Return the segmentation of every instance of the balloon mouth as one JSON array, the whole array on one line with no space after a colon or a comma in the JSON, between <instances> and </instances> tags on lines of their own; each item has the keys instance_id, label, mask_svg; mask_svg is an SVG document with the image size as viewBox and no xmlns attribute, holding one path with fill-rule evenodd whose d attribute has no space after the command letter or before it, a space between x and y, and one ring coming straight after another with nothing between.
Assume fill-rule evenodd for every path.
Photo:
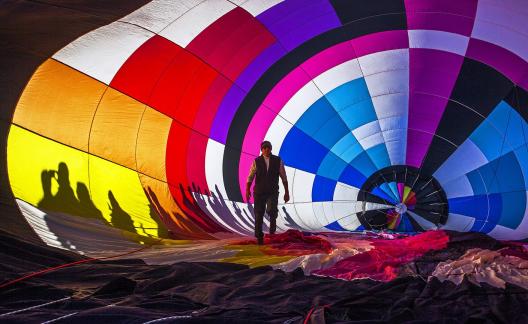
<instances>
[{"instance_id":1,"label":"balloon mouth","mask_svg":"<svg viewBox=\"0 0 528 324\"><path fill-rule=\"evenodd\" d=\"M358 200L362 201L363 210L358 215L359 220L364 227L369 230L381 230L386 229L401 232L419 232L430 229L435 229L446 223L449 210L447 196L439 183L433 176L425 174L415 167L399 165L400 166L391 166L378 171L369 177L362 187L358 196ZM373 210L372 205L376 204L377 208Z\"/></svg>"}]
</instances>

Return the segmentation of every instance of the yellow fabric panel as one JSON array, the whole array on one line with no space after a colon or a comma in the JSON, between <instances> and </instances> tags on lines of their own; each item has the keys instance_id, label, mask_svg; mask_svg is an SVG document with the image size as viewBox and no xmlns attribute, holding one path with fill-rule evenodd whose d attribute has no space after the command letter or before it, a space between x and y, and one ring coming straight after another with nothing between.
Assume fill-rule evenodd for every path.
<instances>
[{"instance_id":1,"label":"yellow fabric panel","mask_svg":"<svg viewBox=\"0 0 528 324\"><path fill-rule=\"evenodd\" d=\"M297 257L298 256L278 256L266 254L262 252L266 248L265 246L251 245L230 245L225 247L228 250L237 250L239 251L235 256L227 258L221 259L218 261L224 262L248 265L251 268L282 263L288 261Z\"/></svg>"},{"instance_id":2,"label":"yellow fabric panel","mask_svg":"<svg viewBox=\"0 0 528 324\"><path fill-rule=\"evenodd\" d=\"M79 192L86 193L88 186L88 154L45 138L12 124L8 138L7 158L9 181L15 197L46 210L54 210L78 214L79 206L76 196Z\"/></svg>"},{"instance_id":3,"label":"yellow fabric panel","mask_svg":"<svg viewBox=\"0 0 528 324\"><path fill-rule=\"evenodd\" d=\"M151 177L164 181L166 181L166 173L165 164L167 140L172 122L172 119L162 114L151 108L147 108L143 116L138 136L136 158L137 156L137 163L138 171Z\"/></svg>"},{"instance_id":4,"label":"yellow fabric panel","mask_svg":"<svg viewBox=\"0 0 528 324\"><path fill-rule=\"evenodd\" d=\"M105 93L98 107L93 123L90 139L89 153L99 156L132 169L136 169L135 157L136 141L138 130L145 105L113 89L109 88Z\"/></svg>"},{"instance_id":5,"label":"yellow fabric panel","mask_svg":"<svg viewBox=\"0 0 528 324\"><path fill-rule=\"evenodd\" d=\"M166 183L144 175L140 175L140 179L151 205L164 219L169 219L171 224L170 229L177 238L202 239L212 239L212 237L191 221L181 210L175 202Z\"/></svg>"},{"instance_id":6,"label":"yellow fabric panel","mask_svg":"<svg viewBox=\"0 0 528 324\"><path fill-rule=\"evenodd\" d=\"M48 59L36 71L27 85L17 105L14 115L14 123L62 143L83 150L87 153L89 133L95 111L103 93L107 89L105 85L67 66L52 59Z\"/></svg>"},{"instance_id":7,"label":"yellow fabric panel","mask_svg":"<svg viewBox=\"0 0 528 324\"><path fill-rule=\"evenodd\" d=\"M90 187L93 200L102 212L105 219L115 227L142 235L148 235L157 237L158 230L158 226L155 220L151 218L150 213L149 203L140 183L137 172L95 156L90 155L89 159Z\"/></svg>"}]
</instances>

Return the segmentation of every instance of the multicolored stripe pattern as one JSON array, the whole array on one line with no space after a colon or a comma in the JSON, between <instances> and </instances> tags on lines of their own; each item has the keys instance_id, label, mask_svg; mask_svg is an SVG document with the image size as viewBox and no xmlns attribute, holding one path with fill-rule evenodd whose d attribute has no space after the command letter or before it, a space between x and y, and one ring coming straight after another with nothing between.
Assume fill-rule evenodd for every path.
<instances>
[{"instance_id":1,"label":"multicolored stripe pattern","mask_svg":"<svg viewBox=\"0 0 528 324\"><path fill-rule=\"evenodd\" d=\"M381 184L370 193L380 199L362 200L361 187L375 172L389 167L410 166L439 182L449 205L446 223L437 225L446 229L484 232L502 240L528 238L527 194L528 182L527 114L528 105L528 10L521 0L406 1L281 0L187 0L181 1L155 0L131 14L78 38L39 66L18 101L8 140L9 179L15 197L31 204L79 215L79 207L97 209L110 225L157 237L164 226L177 238L213 238L232 233L245 235L253 233L253 208L244 201L245 182L251 162L259 153L259 143L265 139L272 141L273 151L285 161L292 201L280 205L279 229L352 231L363 228L358 216L366 211L390 209L410 199L394 194L404 190L420 195L419 190L394 181ZM400 226L398 214L387 217L390 229L417 230L416 226ZM126 226L112 220L118 212L131 222Z\"/></svg>"}]
</instances>

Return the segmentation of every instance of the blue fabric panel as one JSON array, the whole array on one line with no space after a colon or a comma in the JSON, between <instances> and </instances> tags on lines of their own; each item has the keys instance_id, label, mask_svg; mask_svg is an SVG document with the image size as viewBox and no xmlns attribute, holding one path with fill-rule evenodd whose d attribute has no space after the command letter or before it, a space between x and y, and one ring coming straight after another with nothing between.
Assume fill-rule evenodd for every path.
<instances>
[{"instance_id":1,"label":"blue fabric panel","mask_svg":"<svg viewBox=\"0 0 528 324\"><path fill-rule=\"evenodd\" d=\"M349 185L357 188L361 188L367 178L361 173L351 165L347 165L347 166L341 174L339 180L339 181Z\"/></svg>"},{"instance_id":2,"label":"blue fabric panel","mask_svg":"<svg viewBox=\"0 0 528 324\"><path fill-rule=\"evenodd\" d=\"M394 203L398 203L399 201L398 196L395 195L393 191L388 185L387 183L382 183L379 187L381 191L382 191L388 195Z\"/></svg>"},{"instance_id":3,"label":"blue fabric panel","mask_svg":"<svg viewBox=\"0 0 528 324\"><path fill-rule=\"evenodd\" d=\"M354 135L350 132L349 132L338 141L337 142L331 150L332 152L338 156L340 156L344 153L350 148L354 146L359 144L357 140Z\"/></svg>"},{"instance_id":4,"label":"blue fabric panel","mask_svg":"<svg viewBox=\"0 0 528 324\"><path fill-rule=\"evenodd\" d=\"M500 194L492 194L488 196L489 206L489 212L488 216L486 220L481 228L475 228L475 224L473 227L477 230L485 233L489 233L497 224L500 218L503 206L502 198Z\"/></svg>"},{"instance_id":5,"label":"blue fabric panel","mask_svg":"<svg viewBox=\"0 0 528 324\"><path fill-rule=\"evenodd\" d=\"M347 165L344 161L331 152L328 153L321 163L317 171L317 174L334 180L338 180L341 174Z\"/></svg>"},{"instance_id":6,"label":"blue fabric panel","mask_svg":"<svg viewBox=\"0 0 528 324\"><path fill-rule=\"evenodd\" d=\"M520 166L522 170L525 190L526 189L528 189L528 148L527 146L523 146L514 151Z\"/></svg>"},{"instance_id":7,"label":"blue fabric panel","mask_svg":"<svg viewBox=\"0 0 528 324\"><path fill-rule=\"evenodd\" d=\"M397 228L396 231L401 232L414 232L415 230L412 225L407 214L403 214L400 223Z\"/></svg>"},{"instance_id":8,"label":"blue fabric panel","mask_svg":"<svg viewBox=\"0 0 528 324\"><path fill-rule=\"evenodd\" d=\"M326 228L330 230L339 231L348 231L342 227L337 221L334 222L324 226Z\"/></svg>"},{"instance_id":9,"label":"blue fabric panel","mask_svg":"<svg viewBox=\"0 0 528 324\"><path fill-rule=\"evenodd\" d=\"M399 194L399 193L396 182L390 182L388 185L394 195L397 199L398 202L401 202L402 199L401 198Z\"/></svg>"},{"instance_id":10,"label":"blue fabric panel","mask_svg":"<svg viewBox=\"0 0 528 324\"><path fill-rule=\"evenodd\" d=\"M365 151L364 152L360 154L352 161L349 164L353 166L363 174L367 178L376 171L377 171L377 169L368 155Z\"/></svg>"},{"instance_id":11,"label":"blue fabric panel","mask_svg":"<svg viewBox=\"0 0 528 324\"><path fill-rule=\"evenodd\" d=\"M312 201L316 202L319 201L333 201L333 197L337 181L332 180L321 176L316 176L313 183L312 192Z\"/></svg>"},{"instance_id":12,"label":"blue fabric panel","mask_svg":"<svg viewBox=\"0 0 528 324\"><path fill-rule=\"evenodd\" d=\"M348 107L341 111L339 113L342 118L347 126L352 130L373 121L377 119L377 116L371 99L365 100Z\"/></svg>"},{"instance_id":13,"label":"blue fabric panel","mask_svg":"<svg viewBox=\"0 0 528 324\"><path fill-rule=\"evenodd\" d=\"M326 148L303 132L294 126L291 129L287 135L281 147L279 154L286 165L311 173L316 173L322 161L328 152Z\"/></svg>"},{"instance_id":14,"label":"blue fabric panel","mask_svg":"<svg viewBox=\"0 0 528 324\"><path fill-rule=\"evenodd\" d=\"M502 102L499 106L505 105L509 107L510 111L510 117L506 128L506 125L502 126L496 126L502 131L506 130L506 142L505 146L514 150L519 148L527 143L528 131L528 125L524 119L520 116L518 112L506 104L507 103Z\"/></svg>"},{"instance_id":15,"label":"blue fabric panel","mask_svg":"<svg viewBox=\"0 0 528 324\"><path fill-rule=\"evenodd\" d=\"M487 194L487 191L481 175L478 169L473 171L472 171L467 174L467 177L472 187L472 188L474 195L483 195Z\"/></svg>"},{"instance_id":16,"label":"blue fabric panel","mask_svg":"<svg viewBox=\"0 0 528 324\"><path fill-rule=\"evenodd\" d=\"M339 155L345 162L350 163L359 155L364 151L363 147L358 143L352 146L347 150L343 153Z\"/></svg>"},{"instance_id":17,"label":"blue fabric panel","mask_svg":"<svg viewBox=\"0 0 528 324\"><path fill-rule=\"evenodd\" d=\"M367 100L370 101L370 94L364 78L359 78L343 84L329 92L325 95L336 111L340 111L356 103Z\"/></svg>"},{"instance_id":18,"label":"blue fabric panel","mask_svg":"<svg viewBox=\"0 0 528 324\"><path fill-rule=\"evenodd\" d=\"M350 131L339 116L336 115L323 125L312 137L321 143L329 149L330 149L342 138L346 135L350 133Z\"/></svg>"},{"instance_id":19,"label":"blue fabric panel","mask_svg":"<svg viewBox=\"0 0 528 324\"><path fill-rule=\"evenodd\" d=\"M504 138L502 134L493 126L489 120L485 120L471 135L470 138L486 157L489 162L499 157L506 148L504 146Z\"/></svg>"},{"instance_id":20,"label":"blue fabric panel","mask_svg":"<svg viewBox=\"0 0 528 324\"><path fill-rule=\"evenodd\" d=\"M459 214L467 216L472 217L478 220L485 220L488 214L488 199L486 195L477 195L469 197L459 197L448 200L449 208L449 212L452 213Z\"/></svg>"},{"instance_id":21,"label":"blue fabric panel","mask_svg":"<svg viewBox=\"0 0 528 324\"><path fill-rule=\"evenodd\" d=\"M365 229L366 228L362 225L360 225L357 229L356 227L356 231L364 231Z\"/></svg>"},{"instance_id":22,"label":"blue fabric panel","mask_svg":"<svg viewBox=\"0 0 528 324\"><path fill-rule=\"evenodd\" d=\"M522 172L514 153L511 152L485 165L478 169L483 177L488 193L496 193L516 191L520 191L524 190L525 186Z\"/></svg>"},{"instance_id":23,"label":"blue fabric panel","mask_svg":"<svg viewBox=\"0 0 528 324\"><path fill-rule=\"evenodd\" d=\"M372 190L371 193L383 199L384 199L393 204L394 204L398 203L394 200L394 197L392 197L386 193L378 187L377 187Z\"/></svg>"},{"instance_id":24,"label":"blue fabric panel","mask_svg":"<svg viewBox=\"0 0 528 324\"><path fill-rule=\"evenodd\" d=\"M500 218L497 224L513 229L516 229L521 223L525 213L526 207L526 191L519 191L517 192L509 192L501 194L502 203L502 210Z\"/></svg>"},{"instance_id":25,"label":"blue fabric panel","mask_svg":"<svg viewBox=\"0 0 528 324\"><path fill-rule=\"evenodd\" d=\"M296 126L307 134L313 136L324 124L337 115L336 111L333 108L325 97L321 97L305 111L295 125Z\"/></svg>"},{"instance_id":26,"label":"blue fabric panel","mask_svg":"<svg viewBox=\"0 0 528 324\"><path fill-rule=\"evenodd\" d=\"M377 169L382 169L391 165L390 159L387 150L386 146L383 144L379 144L367 150L367 152Z\"/></svg>"}]
</instances>

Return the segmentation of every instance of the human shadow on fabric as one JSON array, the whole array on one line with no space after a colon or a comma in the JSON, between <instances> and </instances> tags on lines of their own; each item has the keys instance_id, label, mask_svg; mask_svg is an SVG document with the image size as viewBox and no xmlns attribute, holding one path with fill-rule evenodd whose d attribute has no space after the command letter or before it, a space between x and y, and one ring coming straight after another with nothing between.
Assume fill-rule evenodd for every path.
<instances>
[{"instance_id":1,"label":"human shadow on fabric","mask_svg":"<svg viewBox=\"0 0 528 324\"><path fill-rule=\"evenodd\" d=\"M135 229L133 221L130 215L122 209L111 190L108 190L108 196L109 202L108 207L110 210L111 224L115 227L131 232L136 233L136 229Z\"/></svg>"},{"instance_id":2,"label":"human shadow on fabric","mask_svg":"<svg viewBox=\"0 0 528 324\"><path fill-rule=\"evenodd\" d=\"M304 229L301 227L296 223L288 212L285 206L282 206L282 210L284 214L285 222L285 226L289 227L287 228L297 229L302 231Z\"/></svg>"},{"instance_id":3,"label":"human shadow on fabric","mask_svg":"<svg viewBox=\"0 0 528 324\"><path fill-rule=\"evenodd\" d=\"M173 236L167 228L166 224L170 219L170 215L166 210L162 208L157 197L150 187L144 189L145 194L149 202L150 217L157 225L157 236L160 238L173 238Z\"/></svg>"},{"instance_id":4,"label":"human shadow on fabric","mask_svg":"<svg viewBox=\"0 0 528 324\"><path fill-rule=\"evenodd\" d=\"M190 217L204 230L210 233L226 232L228 231L218 224L208 215L201 209L194 197L193 192L189 185L185 191L183 184L179 183L179 188L181 193L183 206L179 206L185 211L183 212L188 212Z\"/></svg>"},{"instance_id":5,"label":"human shadow on fabric","mask_svg":"<svg viewBox=\"0 0 528 324\"><path fill-rule=\"evenodd\" d=\"M104 224L108 224L101 211L95 205L85 184L81 182L77 182L76 189L77 197L70 183L68 165L63 162L59 162L57 170L43 170L41 173L42 186L44 195L37 205L41 210L50 211L61 212L84 217L96 219ZM53 180L58 187L56 194L52 194Z\"/></svg>"}]
</instances>

